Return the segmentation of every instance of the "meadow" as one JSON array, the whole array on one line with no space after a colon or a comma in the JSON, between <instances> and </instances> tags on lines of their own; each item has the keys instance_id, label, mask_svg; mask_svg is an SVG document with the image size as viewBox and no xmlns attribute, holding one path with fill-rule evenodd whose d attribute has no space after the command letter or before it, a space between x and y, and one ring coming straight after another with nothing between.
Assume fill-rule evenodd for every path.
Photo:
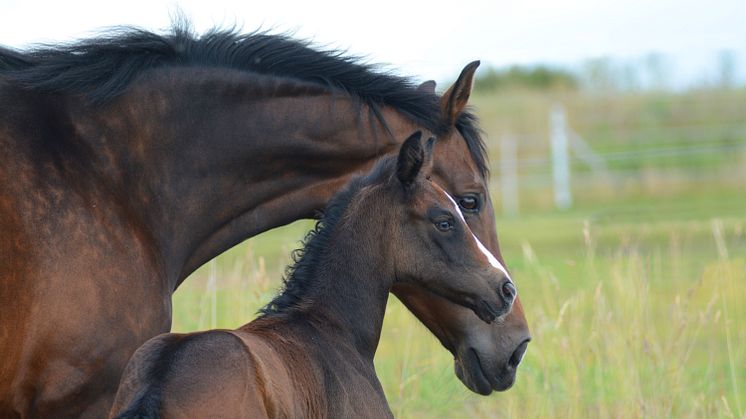
<instances>
[{"instance_id":1,"label":"meadow","mask_svg":"<svg viewBox=\"0 0 746 419\"><path fill-rule=\"evenodd\" d=\"M391 296L375 364L395 417L557 418L742 418L746 417L746 147L746 90L600 95L571 91L548 92L512 91L477 94L473 101L486 133L492 164L492 194L498 214L500 207L498 154L500 138L507 133L528 139L517 152L523 161L542 161L547 152L547 112L557 101L567 106L569 123L602 155L635 157L609 160L607 175L597 176L579 163L573 165L575 205L568 211L553 210L546 164L521 166L520 215L496 217L502 252L516 281L533 337L512 390L485 397L470 393L455 377L452 357L396 299ZM312 222L304 220L248 240L196 271L175 294L173 330L180 331L239 326L253 319L257 310L275 295L285 266ZM644 152L692 147L697 153Z\"/></svg>"}]
</instances>

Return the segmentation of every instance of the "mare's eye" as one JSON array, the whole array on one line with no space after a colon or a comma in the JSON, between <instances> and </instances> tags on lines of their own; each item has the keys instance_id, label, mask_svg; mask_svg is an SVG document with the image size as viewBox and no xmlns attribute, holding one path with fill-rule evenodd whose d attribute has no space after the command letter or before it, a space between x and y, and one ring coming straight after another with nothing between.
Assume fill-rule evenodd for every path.
<instances>
[{"instance_id":1,"label":"mare's eye","mask_svg":"<svg viewBox=\"0 0 746 419\"><path fill-rule=\"evenodd\" d=\"M442 232L445 232L450 230L453 229L453 224L452 220L442 220L435 222L435 225L438 230Z\"/></svg>"},{"instance_id":2,"label":"mare's eye","mask_svg":"<svg viewBox=\"0 0 746 419\"><path fill-rule=\"evenodd\" d=\"M480 208L480 204L478 196L474 195L466 195L458 197L458 204L461 209L465 212L474 213L478 212Z\"/></svg>"}]
</instances>

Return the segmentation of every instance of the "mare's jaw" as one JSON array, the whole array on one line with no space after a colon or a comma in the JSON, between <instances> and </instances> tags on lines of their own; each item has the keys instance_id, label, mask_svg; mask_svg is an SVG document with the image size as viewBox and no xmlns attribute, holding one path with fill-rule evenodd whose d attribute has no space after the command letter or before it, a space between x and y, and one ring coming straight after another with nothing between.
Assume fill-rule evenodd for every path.
<instances>
[{"instance_id":1,"label":"mare's jaw","mask_svg":"<svg viewBox=\"0 0 746 419\"><path fill-rule=\"evenodd\" d=\"M468 389L482 395L488 395L493 391L505 391L512 387L516 378L517 369L526 351L529 340L529 337L520 343L506 359L500 361L494 357L480 352L475 347L467 347L458 350L454 360L456 375Z\"/></svg>"},{"instance_id":2,"label":"mare's jaw","mask_svg":"<svg viewBox=\"0 0 746 419\"><path fill-rule=\"evenodd\" d=\"M492 387L486 376L485 372L483 371L476 354L474 350L470 348L465 356L456 356L454 360L455 372L456 376L461 380L464 385L472 391L481 395L489 395L492 391Z\"/></svg>"},{"instance_id":3,"label":"mare's jaw","mask_svg":"<svg viewBox=\"0 0 746 419\"><path fill-rule=\"evenodd\" d=\"M467 388L481 395L489 395L493 391L504 391L509 389L514 384L516 375L516 369L511 367L506 366L494 369L488 367L490 363L487 359L480 358L475 349L470 348L461 356L457 356L455 360L455 372L457 376Z\"/></svg>"}]
</instances>

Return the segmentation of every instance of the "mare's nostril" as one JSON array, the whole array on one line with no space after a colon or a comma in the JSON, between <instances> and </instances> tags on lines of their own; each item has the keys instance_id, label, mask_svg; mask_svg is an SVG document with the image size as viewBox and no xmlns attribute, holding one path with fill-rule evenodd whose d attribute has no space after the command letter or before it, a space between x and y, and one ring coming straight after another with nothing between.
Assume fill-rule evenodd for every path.
<instances>
[{"instance_id":1,"label":"mare's nostril","mask_svg":"<svg viewBox=\"0 0 746 419\"><path fill-rule=\"evenodd\" d=\"M513 368L516 368L520 363L526 351L529 340L525 340L525 341L521 343L513 353L508 361L508 365Z\"/></svg>"},{"instance_id":2,"label":"mare's nostril","mask_svg":"<svg viewBox=\"0 0 746 419\"><path fill-rule=\"evenodd\" d=\"M501 287L501 293L508 304L512 303L515 299L517 291L514 285L511 280L506 280Z\"/></svg>"}]
</instances>

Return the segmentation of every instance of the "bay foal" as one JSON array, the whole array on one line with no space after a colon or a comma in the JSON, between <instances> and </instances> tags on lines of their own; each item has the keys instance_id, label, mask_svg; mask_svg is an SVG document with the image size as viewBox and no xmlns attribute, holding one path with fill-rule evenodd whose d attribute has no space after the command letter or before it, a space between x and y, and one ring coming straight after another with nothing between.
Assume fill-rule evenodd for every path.
<instances>
[{"instance_id":1,"label":"bay foal","mask_svg":"<svg viewBox=\"0 0 746 419\"><path fill-rule=\"evenodd\" d=\"M274 417L392 417L372 362L379 339L389 291L397 281L426 289L460 305L470 308L487 323L510 312L517 293L505 269L471 232L454 200L422 173L423 162L429 159L432 138L423 151L419 131L404 142L397 158L385 158L365 177L356 178L331 200L324 217L307 237L305 246L286 279L284 292L263 309L260 318L236 330L216 330L186 334L164 334L152 339L136 351L125 370L110 417L120 418L238 417L243 418Z\"/></svg>"}]
</instances>

